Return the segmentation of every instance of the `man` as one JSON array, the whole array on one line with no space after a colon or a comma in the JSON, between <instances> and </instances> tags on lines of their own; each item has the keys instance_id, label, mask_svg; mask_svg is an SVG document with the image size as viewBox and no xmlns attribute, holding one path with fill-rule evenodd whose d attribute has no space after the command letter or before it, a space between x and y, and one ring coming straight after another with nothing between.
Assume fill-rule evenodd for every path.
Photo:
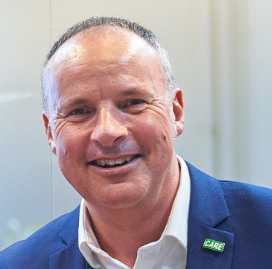
<instances>
[{"instance_id":1,"label":"man","mask_svg":"<svg viewBox=\"0 0 272 269\"><path fill-rule=\"evenodd\" d=\"M15 244L2 252L0 256L0 268L149 268L240 268L271 268L272 260L271 250L272 228L272 190L234 182L218 181L199 171L176 155L174 149L174 138L182 133L184 125L182 92L176 85L166 53L152 32L134 23L114 18L91 18L70 28L55 44L46 59L42 75L42 84L44 112L43 117L48 141L52 151L57 156L60 168L65 177L83 198L80 208L53 221L25 240Z\"/></svg>"}]
</instances>

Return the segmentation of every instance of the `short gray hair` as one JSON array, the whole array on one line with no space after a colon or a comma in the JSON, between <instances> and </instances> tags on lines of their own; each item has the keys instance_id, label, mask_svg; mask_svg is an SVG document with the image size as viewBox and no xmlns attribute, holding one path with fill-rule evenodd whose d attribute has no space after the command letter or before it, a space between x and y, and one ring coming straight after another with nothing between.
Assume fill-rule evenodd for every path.
<instances>
[{"instance_id":1,"label":"short gray hair","mask_svg":"<svg viewBox=\"0 0 272 269\"><path fill-rule=\"evenodd\" d=\"M79 22L70 28L55 42L47 56L44 62L42 69L41 81L42 99L43 108L45 113L49 115L47 97L47 92L44 73L45 68L47 64L56 51L60 48L62 44L72 37L79 33L92 28L96 26L113 26L122 28L132 32L143 38L147 43L157 51L160 61L161 67L163 71L165 77L167 93L171 107L172 103L171 99L174 90L177 86L167 52L157 38L153 32L143 27L136 23L127 20L114 17L92 17L83 21Z\"/></svg>"}]
</instances>

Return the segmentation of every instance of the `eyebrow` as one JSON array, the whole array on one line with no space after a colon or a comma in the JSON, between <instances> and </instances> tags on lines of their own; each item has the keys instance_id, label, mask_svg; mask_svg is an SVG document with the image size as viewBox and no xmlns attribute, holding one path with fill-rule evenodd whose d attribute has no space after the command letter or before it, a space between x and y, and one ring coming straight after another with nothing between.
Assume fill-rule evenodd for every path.
<instances>
[{"instance_id":1,"label":"eyebrow","mask_svg":"<svg viewBox=\"0 0 272 269\"><path fill-rule=\"evenodd\" d=\"M120 95L126 96L130 97L129 96L141 95L143 97L149 97L154 98L156 93L152 94L149 92L145 92L141 90L134 88L131 89L128 89L120 93ZM87 99L82 97L77 97L77 98L70 100L66 101L64 105L60 107L61 110L76 106L81 105L87 102Z\"/></svg>"},{"instance_id":2,"label":"eyebrow","mask_svg":"<svg viewBox=\"0 0 272 269\"><path fill-rule=\"evenodd\" d=\"M124 91L123 90L122 95L127 96L128 96L140 93L140 91L136 89L129 89Z\"/></svg>"},{"instance_id":3,"label":"eyebrow","mask_svg":"<svg viewBox=\"0 0 272 269\"><path fill-rule=\"evenodd\" d=\"M62 107L61 105L61 109L66 109L72 106L72 107L74 106L81 105L85 103L86 103L86 99L84 98L76 98L71 100L70 99L67 103L66 101L65 103Z\"/></svg>"},{"instance_id":4,"label":"eyebrow","mask_svg":"<svg viewBox=\"0 0 272 269\"><path fill-rule=\"evenodd\" d=\"M126 96L140 95L149 97L153 97L156 95L154 94L149 93L151 92L147 92L133 88L134 89L128 89L122 92L121 95Z\"/></svg>"}]
</instances>

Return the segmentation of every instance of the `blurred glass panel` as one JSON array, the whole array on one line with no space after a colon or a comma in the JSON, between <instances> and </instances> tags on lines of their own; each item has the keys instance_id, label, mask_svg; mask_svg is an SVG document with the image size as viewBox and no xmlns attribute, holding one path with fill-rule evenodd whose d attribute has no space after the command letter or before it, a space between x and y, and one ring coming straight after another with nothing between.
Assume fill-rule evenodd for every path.
<instances>
[{"instance_id":1,"label":"blurred glass panel","mask_svg":"<svg viewBox=\"0 0 272 269\"><path fill-rule=\"evenodd\" d=\"M0 124L1 128L0 139L0 249L4 248L18 240L24 239L43 225L51 220L51 154L47 144L41 117L42 111L40 97L40 68L44 57L50 46L50 38L49 1L27 1L2 0L0 11L0 30L1 34L0 53Z\"/></svg>"},{"instance_id":2,"label":"blurred glass panel","mask_svg":"<svg viewBox=\"0 0 272 269\"><path fill-rule=\"evenodd\" d=\"M27 95L24 97L2 101L0 93L0 124L1 128L0 137L0 169L1 173L0 188L0 247L1 249L13 242L24 238L46 223L51 220L51 155L44 134L41 117L40 99L38 95L31 96Z\"/></svg>"}]
</instances>

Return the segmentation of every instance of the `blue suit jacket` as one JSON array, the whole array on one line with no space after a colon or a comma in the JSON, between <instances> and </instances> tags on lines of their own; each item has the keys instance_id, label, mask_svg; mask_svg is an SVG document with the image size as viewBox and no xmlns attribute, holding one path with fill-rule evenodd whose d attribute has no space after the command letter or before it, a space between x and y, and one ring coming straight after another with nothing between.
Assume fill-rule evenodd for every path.
<instances>
[{"instance_id":1,"label":"blue suit jacket","mask_svg":"<svg viewBox=\"0 0 272 269\"><path fill-rule=\"evenodd\" d=\"M203 173L187 163L191 179L191 197L189 214L188 237L187 269L209 268L232 269L265 269L272 268L272 190L236 182L224 181L219 181ZM28 238L11 246L0 253L0 269L13 269L17 268L24 269L54 269L58 268L69 269L85 269L85 260L78 248L78 228L79 208L51 222ZM207 238L226 243L223 253L203 248L203 241Z\"/></svg>"}]
</instances>

